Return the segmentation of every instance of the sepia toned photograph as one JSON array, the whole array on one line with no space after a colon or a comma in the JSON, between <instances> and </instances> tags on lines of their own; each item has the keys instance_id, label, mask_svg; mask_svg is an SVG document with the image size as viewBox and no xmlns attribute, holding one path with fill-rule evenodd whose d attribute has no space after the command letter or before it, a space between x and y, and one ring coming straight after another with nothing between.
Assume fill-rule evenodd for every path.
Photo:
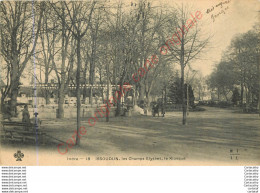
<instances>
[{"instance_id":1,"label":"sepia toned photograph","mask_svg":"<svg viewBox=\"0 0 260 193\"><path fill-rule=\"evenodd\" d=\"M94 165L115 166L124 165L147 166L205 166L222 165L239 166L260 164L260 4L258 0L126 0L44 1L12 1L2 0L0 4L0 126L0 165Z\"/></svg>"}]
</instances>

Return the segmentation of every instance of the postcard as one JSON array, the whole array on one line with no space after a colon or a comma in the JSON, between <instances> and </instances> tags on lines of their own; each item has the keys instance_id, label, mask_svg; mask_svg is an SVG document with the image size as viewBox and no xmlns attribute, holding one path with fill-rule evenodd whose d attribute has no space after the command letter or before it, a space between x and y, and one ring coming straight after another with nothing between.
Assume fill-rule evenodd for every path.
<instances>
[{"instance_id":1,"label":"postcard","mask_svg":"<svg viewBox=\"0 0 260 193\"><path fill-rule=\"evenodd\" d=\"M189 0L131 0L91 0L87 1L0 1L0 103L1 109L0 118L1 122L0 135L0 164L18 166L76 165L85 166L117 166L121 165L150 166L205 166L228 165L232 166L259 165L260 161L260 65L259 59L260 43L260 26L259 15L260 2L256 0L201 0L197 1Z\"/></svg>"}]
</instances>

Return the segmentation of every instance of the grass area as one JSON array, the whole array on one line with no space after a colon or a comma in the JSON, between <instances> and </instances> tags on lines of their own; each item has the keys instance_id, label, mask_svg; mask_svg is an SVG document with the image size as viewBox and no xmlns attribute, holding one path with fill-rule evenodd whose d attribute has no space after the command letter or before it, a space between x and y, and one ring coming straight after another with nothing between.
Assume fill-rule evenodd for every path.
<instances>
[{"instance_id":1,"label":"grass area","mask_svg":"<svg viewBox=\"0 0 260 193\"><path fill-rule=\"evenodd\" d=\"M121 117L111 118L109 123L105 122L104 118L98 120L95 126L91 127L88 125L87 118L83 118L82 124L87 130L87 135L82 136L79 147L72 147L65 156L83 155L98 156L133 156L137 157L148 156L173 156L183 158L190 162L214 162L219 161L227 163L236 164L251 161L259 163L260 157L260 127L258 115L242 114L233 113L232 110L209 107L205 107L206 111L196 112L190 112L188 118L188 125L182 125L182 112L167 112L165 117L140 116L128 117ZM70 139L76 129L76 119L68 119L56 120L46 119L41 123L49 137L46 145L41 145L40 150L49 151L54 154L58 154L57 145ZM29 143L25 144L12 143L3 141L3 145L14 147L19 145L28 148L35 148L35 145ZM239 152L238 160L231 160L231 150Z\"/></svg>"}]
</instances>

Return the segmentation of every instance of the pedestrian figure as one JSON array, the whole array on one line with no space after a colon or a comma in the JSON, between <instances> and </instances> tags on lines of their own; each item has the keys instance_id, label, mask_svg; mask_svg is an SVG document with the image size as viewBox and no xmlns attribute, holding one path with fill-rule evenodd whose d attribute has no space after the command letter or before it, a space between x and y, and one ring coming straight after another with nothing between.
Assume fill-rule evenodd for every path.
<instances>
[{"instance_id":1,"label":"pedestrian figure","mask_svg":"<svg viewBox=\"0 0 260 193\"><path fill-rule=\"evenodd\" d=\"M152 110L153 112L153 116L154 118L157 113L159 118L159 105L157 103L153 105Z\"/></svg>"},{"instance_id":2,"label":"pedestrian figure","mask_svg":"<svg viewBox=\"0 0 260 193\"><path fill-rule=\"evenodd\" d=\"M163 118L165 114L165 108L163 103L161 106L161 111Z\"/></svg>"},{"instance_id":3,"label":"pedestrian figure","mask_svg":"<svg viewBox=\"0 0 260 193\"><path fill-rule=\"evenodd\" d=\"M25 105L22 113L22 122L26 123L26 125L24 129L27 131L29 130L29 125L31 124L29 110L28 112L28 107L29 106Z\"/></svg>"},{"instance_id":4,"label":"pedestrian figure","mask_svg":"<svg viewBox=\"0 0 260 193\"><path fill-rule=\"evenodd\" d=\"M147 105L144 101L144 115L148 116L147 115L147 110L148 112L147 108Z\"/></svg>"}]
</instances>

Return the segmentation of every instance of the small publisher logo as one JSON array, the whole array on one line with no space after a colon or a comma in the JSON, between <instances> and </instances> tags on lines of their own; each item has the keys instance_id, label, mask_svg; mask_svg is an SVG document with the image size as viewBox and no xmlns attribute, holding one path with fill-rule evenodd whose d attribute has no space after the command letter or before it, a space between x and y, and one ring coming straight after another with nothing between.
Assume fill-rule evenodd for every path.
<instances>
[{"instance_id":1,"label":"small publisher logo","mask_svg":"<svg viewBox=\"0 0 260 193\"><path fill-rule=\"evenodd\" d=\"M24 154L20 151L22 150L17 150L17 153L14 154L14 158L16 158L16 161L22 161L22 159L20 159L24 157Z\"/></svg>"}]
</instances>

